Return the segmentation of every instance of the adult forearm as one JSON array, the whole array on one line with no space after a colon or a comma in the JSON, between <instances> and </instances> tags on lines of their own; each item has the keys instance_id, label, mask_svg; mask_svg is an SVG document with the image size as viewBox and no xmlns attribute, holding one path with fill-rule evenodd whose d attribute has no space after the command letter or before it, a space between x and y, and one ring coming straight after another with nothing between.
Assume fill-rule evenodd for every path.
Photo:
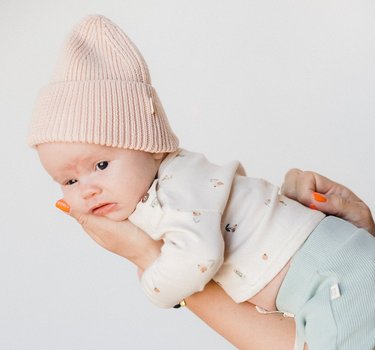
<instances>
[{"instance_id":1,"label":"adult forearm","mask_svg":"<svg viewBox=\"0 0 375 350\"><path fill-rule=\"evenodd\" d=\"M295 335L295 324L294 319L285 318L280 314L271 314L265 315L259 314L253 305L247 302L237 304L226 294L224 290L213 281L206 285L204 291L196 293L185 299L187 308L218 333L239 349L250 350L267 350L271 349L286 350L292 350L294 345Z\"/></svg>"},{"instance_id":2,"label":"adult forearm","mask_svg":"<svg viewBox=\"0 0 375 350\"><path fill-rule=\"evenodd\" d=\"M254 306L247 302L237 304L228 296L222 288L213 281L209 281L202 292L198 292L185 299L187 308L191 311L210 327L239 349L250 350L267 350L271 349L286 350L293 350L295 335L295 324L294 319L285 318L280 314L273 314L263 315L257 312ZM163 241L155 241L138 228L129 226L127 230L131 242L137 238L137 244L133 244L133 248L142 246L143 250L135 249L142 252L134 255L127 254L127 258L139 267L139 276L159 255Z\"/></svg>"}]
</instances>

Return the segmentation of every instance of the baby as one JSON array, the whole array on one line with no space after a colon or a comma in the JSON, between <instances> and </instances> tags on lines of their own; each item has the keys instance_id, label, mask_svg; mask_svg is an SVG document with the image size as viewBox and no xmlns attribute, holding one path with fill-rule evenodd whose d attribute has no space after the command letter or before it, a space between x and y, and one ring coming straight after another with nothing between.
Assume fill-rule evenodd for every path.
<instances>
[{"instance_id":1,"label":"baby","mask_svg":"<svg viewBox=\"0 0 375 350\"><path fill-rule=\"evenodd\" d=\"M178 140L171 129L158 96L151 83L148 67L138 49L118 26L104 16L92 15L86 17L76 25L65 40L53 79L39 92L28 134L28 145L37 149L44 168L62 188L65 200L76 212L104 216L115 221L129 220L156 240L164 240L161 255L144 271L141 281L142 289L150 300L159 307L170 308L204 287L213 278L236 303L249 301L267 310L278 310L297 319L297 345L303 348L303 341L307 341L310 349L369 349L375 345L375 256L375 239L369 234L348 223L308 208L279 194L279 188L264 180L247 177L241 164L236 160L222 167L209 162L202 154L190 152L178 147Z\"/></svg>"}]
</instances>

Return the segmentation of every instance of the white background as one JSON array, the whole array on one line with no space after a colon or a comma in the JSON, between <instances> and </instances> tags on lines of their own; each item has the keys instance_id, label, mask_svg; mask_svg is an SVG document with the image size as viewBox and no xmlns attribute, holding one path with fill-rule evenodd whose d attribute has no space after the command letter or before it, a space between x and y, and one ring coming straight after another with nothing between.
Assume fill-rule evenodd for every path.
<instances>
[{"instance_id":1,"label":"white background","mask_svg":"<svg viewBox=\"0 0 375 350\"><path fill-rule=\"evenodd\" d=\"M63 0L0 0L0 153L0 349L10 350L111 349L233 349L233 347L187 310L164 310L156 308L143 296L132 264L96 245L72 219L55 208L53 203L61 197L60 190L41 167L36 152L26 147L25 141L29 119L38 90L48 83L56 64L63 40L73 26L84 16L94 13L103 14L120 26L136 44L148 63L153 85L157 90L173 128L184 148L205 153L211 161L222 164L234 159L240 160L250 176L264 178L280 186L286 171L292 167L316 171L348 186L373 209L375 205L373 180L375 176L374 156L375 106L375 5L374 1L350 0L281 1L277 0L210 0L169 1L163 0Z\"/></svg>"}]
</instances>

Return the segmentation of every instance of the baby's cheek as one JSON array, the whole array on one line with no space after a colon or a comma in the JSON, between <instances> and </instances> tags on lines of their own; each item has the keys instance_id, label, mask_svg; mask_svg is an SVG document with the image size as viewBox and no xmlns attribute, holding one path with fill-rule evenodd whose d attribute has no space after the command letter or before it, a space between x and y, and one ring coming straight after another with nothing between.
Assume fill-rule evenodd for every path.
<instances>
[{"instance_id":1,"label":"baby's cheek","mask_svg":"<svg viewBox=\"0 0 375 350\"><path fill-rule=\"evenodd\" d=\"M80 198L76 195L72 189L66 189L62 188L63 192L64 199L71 208L76 211L83 214L84 213L86 212L84 204Z\"/></svg>"}]
</instances>

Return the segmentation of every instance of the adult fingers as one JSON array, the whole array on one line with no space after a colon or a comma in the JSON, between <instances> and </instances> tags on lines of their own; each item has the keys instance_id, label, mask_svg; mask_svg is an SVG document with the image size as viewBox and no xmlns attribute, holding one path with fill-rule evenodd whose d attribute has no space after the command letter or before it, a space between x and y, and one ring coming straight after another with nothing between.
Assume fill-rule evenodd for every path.
<instances>
[{"instance_id":1,"label":"adult fingers","mask_svg":"<svg viewBox=\"0 0 375 350\"><path fill-rule=\"evenodd\" d=\"M70 208L70 207L63 199L56 201L56 207L63 211L73 218L81 225L84 230L94 241L102 246L105 246L105 239L103 240L108 233L111 225L111 221L103 217L99 217L92 215L88 215L82 214Z\"/></svg>"},{"instance_id":2,"label":"adult fingers","mask_svg":"<svg viewBox=\"0 0 375 350\"><path fill-rule=\"evenodd\" d=\"M156 259L160 251L163 241L155 241L146 233L137 227L128 220L120 221L113 221L105 217L92 215L87 215L76 212L63 202L64 210L80 224L84 230L93 240L104 248L129 260L143 269L146 269L149 264Z\"/></svg>"},{"instance_id":3,"label":"adult fingers","mask_svg":"<svg viewBox=\"0 0 375 350\"><path fill-rule=\"evenodd\" d=\"M289 198L296 200L305 205L309 207L311 203L310 199L312 191L316 191L317 183L316 174L312 172L308 171L302 171L296 168L293 168L288 171L285 177L284 183L281 189L281 193Z\"/></svg>"},{"instance_id":4,"label":"adult fingers","mask_svg":"<svg viewBox=\"0 0 375 350\"><path fill-rule=\"evenodd\" d=\"M286 174L284 183L281 189L282 194L290 198L298 201L307 206L310 206L311 202L311 196L313 192L324 194L335 194L347 199L355 201L361 201L354 193L344 186L337 183L317 173L309 171L302 171L298 169L291 169Z\"/></svg>"},{"instance_id":5,"label":"adult fingers","mask_svg":"<svg viewBox=\"0 0 375 350\"><path fill-rule=\"evenodd\" d=\"M69 215L75 219L82 227L85 232L97 243L103 247L107 249L107 241L106 239L108 227L106 220L106 218L102 217L97 217L92 215L88 215L82 214L70 209Z\"/></svg>"},{"instance_id":6,"label":"adult fingers","mask_svg":"<svg viewBox=\"0 0 375 350\"><path fill-rule=\"evenodd\" d=\"M282 194L292 199L297 200L305 205L331 215L335 215L344 219L350 222L359 228L363 228L375 236L375 224L370 210L366 204L362 201L350 190L346 187L331 180L319 174L294 168L288 171L281 189Z\"/></svg>"},{"instance_id":7,"label":"adult fingers","mask_svg":"<svg viewBox=\"0 0 375 350\"><path fill-rule=\"evenodd\" d=\"M320 194L313 192L310 197L312 205L317 209L327 214L334 215L348 221L357 227L365 229L372 234L375 235L375 224L370 210L364 202L339 195L334 194L330 195L326 194Z\"/></svg>"},{"instance_id":8,"label":"adult fingers","mask_svg":"<svg viewBox=\"0 0 375 350\"><path fill-rule=\"evenodd\" d=\"M281 193L289 198L296 200L297 198L297 185L299 174L303 172L300 169L294 168L288 171L285 176L284 181L284 182L281 187Z\"/></svg>"}]
</instances>

